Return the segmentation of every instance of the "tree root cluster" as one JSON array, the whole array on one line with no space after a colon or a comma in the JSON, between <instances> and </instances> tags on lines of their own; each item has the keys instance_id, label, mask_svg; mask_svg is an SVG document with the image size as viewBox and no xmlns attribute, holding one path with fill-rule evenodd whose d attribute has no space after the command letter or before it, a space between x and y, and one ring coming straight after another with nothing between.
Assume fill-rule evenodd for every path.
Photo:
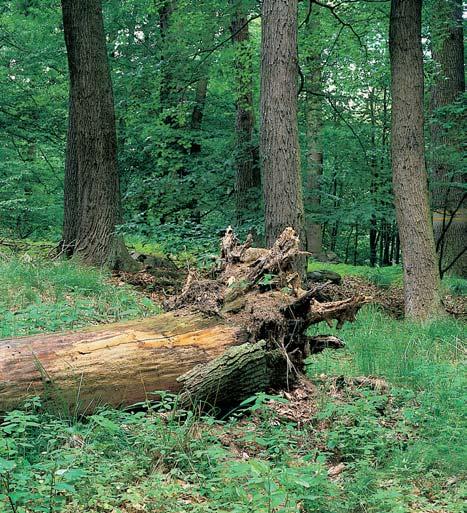
<instances>
[{"instance_id":1,"label":"tree root cluster","mask_svg":"<svg viewBox=\"0 0 467 513\"><path fill-rule=\"evenodd\" d=\"M285 229L271 249L251 248L251 238L240 244L232 229L228 228L221 242L221 262L208 278L190 272L181 292L167 303L168 312L156 317L62 334L39 335L25 338L0 341L0 411L16 406L29 395L41 395L77 411L91 412L99 404L128 405L154 400L153 391L164 390L180 393L180 401L186 405L200 404L214 406L224 409L234 407L254 393L270 389L291 389L302 375L306 356L326 349L343 347L343 342L339 338L324 334L308 337L307 328L323 321L330 325L336 321L338 329L346 322L354 321L358 310L372 298L361 295L332 302L326 292L330 282L315 284L308 290L302 289L301 279L295 268L296 258L303 258L299 240L292 228Z\"/></svg>"}]
</instances>

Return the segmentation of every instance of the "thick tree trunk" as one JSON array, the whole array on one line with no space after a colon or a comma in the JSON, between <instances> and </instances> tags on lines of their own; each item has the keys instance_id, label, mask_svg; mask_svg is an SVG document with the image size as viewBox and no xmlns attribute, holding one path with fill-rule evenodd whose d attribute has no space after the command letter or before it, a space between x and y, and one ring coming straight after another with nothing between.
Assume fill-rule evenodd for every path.
<instances>
[{"instance_id":1,"label":"thick tree trunk","mask_svg":"<svg viewBox=\"0 0 467 513\"><path fill-rule=\"evenodd\" d=\"M241 0L230 0L233 8L233 13L231 27L232 39L234 44L235 56L236 102L236 137L237 141L236 158L235 196L237 221L241 223L246 213L256 210L257 200L254 194L259 192L259 187L261 183L260 171L255 162L255 157L252 139L255 121L253 99L253 73L252 69L253 49L251 45L247 13Z\"/></svg>"},{"instance_id":2,"label":"thick tree trunk","mask_svg":"<svg viewBox=\"0 0 467 513\"><path fill-rule=\"evenodd\" d=\"M406 316L419 320L423 320L441 312L438 268L431 221L424 153L423 114L423 62L421 40L421 0L392 0L391 7L389 44L390 43L392 103L392 163L395 204L403 259L405 310Z\"/></svg>"},{"instance_id":3,"label":"thick tree trunk","mask_svg":"<svg viewBox=\"0 0 467 513\"><path fill-rule=\"evenodd\" d=\"M320 209L320 182L323 170L323 152L321 140L321 134L323 123L323 104L322 69L321 56L316 36L319 31L319 14L312 10L308 24L308 35L310 39L310 50L307 56L306 99L307 146L306 204L312 216L318 214ZM305 228L306 232L306 250L319 257L322 253L322 228L320 223L312 220L307 216Z\"/></svg>"},{"instance_id":4,"label":"thick tree trunk","mask_svg":"<svg viewBox=\"0 0 467 513\"><path fill-rule=\"evenodd\" d=\"M452 153L462 154L462 149L442 128L439 124L433 123L431 133L435 153L433 163L433 224L440 262L440 268L442 272L449 267L448 274L467 276L467 213L463 187L454 184L465 184L465 176L460 162L458 172L449 162ZM437 110L453 103L465 90L464 55L463 21L462 16L462 0L437 0L434 4L432 26L432 48L433 58L439 67L432 93L432 109L435 116Z\"/></svg>"},{"instance_id":5,"label":"thick tree trunk","mask_svg":"<svg viewBox=\"0 0 467 513\"><path fill-rule=\"evenodd\" d=\"M72 404L78 401L80 411L93 409L100 404L130 404L153 398L150 393L156 390L178 391L181 387L176 378L199 364L206 362L220 355L229 347L246 341L245 332L240 327L230 326L213 317L204 317L200 314L188 314L166 313L154 318L103 326L74 333L44 335L0 341L0 411L17 406L28 396L40 394L65 404Z\"/></svg>"},{"instance_id":6,"label":"thick tree trunk","mask_svg":"<svg viewBox=\"0 0 467 513\"><path fill-rule=\"evenodd\" d=\"M119 182L116 155L116 130L112 87L107 56L101 5L101 0L62 0L63 23L68 60L70 80L69 120L65 171L63 248L68 255L75 254L86 263L121 268L133 264L122 242L116 235L115 231L120 215Z\"/></svg>"},{"instance_id":7,"label":"thick tree trunk","mask_svg":"<svg viewBox=\"0 0 467 513\"><path fill-rule=\"evenodd\" d=\"M287 225L293 227L304 242L304 214L300 166L300 156L298 138L297 107L297 0L264 0L262 4L261 73L261 133L260 142L265 210L265 230L266 242L269 247Z\"/></svg>"},{"instance_id":8,"label":"thick tree trunk","mask_svg":"<svg viewBox=\"0 0 467 513\"><path fill-rule=\"evenodd\" d=\"M359 308L372 298L358 297L329 303L322 291L331 283L320 284L306 292L300 289L300 280L291 266L299 250L299 242L292 228L287 228L270 250L250 248L251 238L240 245L232 231L227 231L222 243L222 265L216 280L197 278L190 274L183 290L169 305L174 311L153 318L93 328L75 333L55 334L0 341L0 411L18 406L27 397L40 394L52 407L66 408L71 412L90 412L100 404L129 405L155 398L152 392L163 391L181 392L180 400L185 404L202 402L225 408L231 407L256 392L272 388L292 386L303 369L305 357L326 347L342 347L342 342L334 337L326 336L307 337L306 332L311 324L336 320L338 329L345 321L353 321ZM263 281L266 274L274 277L266 286Z\"/></svg>"},{"instance_id":9,"label":"thick tree trunk","mask_svg":"<svg viewBox=\"0 0 467 513\"><path fill-rule=\"evenodd\" d=\"M176 106L176 103L174 87L175 87L173 75L172 64L169 57L170 40L169 38L171 18L175 8L175 0L162 0L159 4L158 15L159 13L159 26L162 51L161 50L160 77L160 107L164 117L165 123L173 126L176 122L176 117L173 111Z\"/></svg>"}]
</instances>

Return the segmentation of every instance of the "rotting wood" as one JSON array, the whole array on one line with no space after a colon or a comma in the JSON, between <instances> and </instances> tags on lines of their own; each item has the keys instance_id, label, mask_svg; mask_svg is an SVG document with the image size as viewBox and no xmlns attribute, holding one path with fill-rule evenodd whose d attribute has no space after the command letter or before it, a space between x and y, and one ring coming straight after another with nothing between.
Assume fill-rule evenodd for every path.
<instances>
[{"instance_id":1,"label":"rotting wood","mask_svg":"<svg viewBox=\"0 0 467 513\"><path fill-rule=\"evenodd\" d=\"M150 393L156 390L178 391L181 387L177 381L177 377L201 363L214 359L231 346L241 344L248 340L248 335L243 328L229 325L198 313L182 312L170 312L151 318L90 328L77 332L42 335L0 341L0 410L4 411L18 406L25 398L34 395L42 395L64 404L78 403L78 410L90 411L100 404L126 405L154 398Z\"/></svg>"},{"instance_id":2,"label":"rotting wood","mask_svg":"<svg viewBox=\"0 0 467 513\"><path fill-rule=\"evenodd\" d=\"M308 291L302 291L300 279L293 270L293 259L300 256L299 242L293 229L287 227L270 250L251 248L249 240L240 245L230 228L221 243L222 268L217 270L216 280L190 273L180 295L172 300L168 307L173 310L154 318L109 325L70 333L43 335L0 341L0 410L17 407L26 396L41 394L48 400L58 402L78 411L92 411L98 404L129 405L154 398L151 392L163 390L180 392L183 404L204 403L222 407L229 407L260 390L292 387L304 369L304 360L308 355L326 349L343 347L342 340L328 335L307 336L308 326L324 321L329 324L335 319L339 328L346 321L352 322L359 308L370 301L370 297L360 296L336 302L327 301L326 289L328 283L316 285ZM275 274L278 279L263 284L267 274Z\"/></svg>"}]
</instances>

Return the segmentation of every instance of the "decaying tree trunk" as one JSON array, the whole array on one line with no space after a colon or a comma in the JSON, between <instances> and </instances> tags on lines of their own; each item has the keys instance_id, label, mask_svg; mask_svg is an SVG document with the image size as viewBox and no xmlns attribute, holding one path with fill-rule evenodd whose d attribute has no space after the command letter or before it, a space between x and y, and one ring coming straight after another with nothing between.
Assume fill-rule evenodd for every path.
<instances>
[{"instance_id":1,"label":"decaying tree trunk","mask_svg":"<svg viewBox=\"0 0 467 513\"><path fill-rule=\"evenodd\" d=\"M55 396L56 400L68 403L79 402L81 411L102 404L130 404L152 398L150 392L157 390L177 391L180 387L176 380L182 374L198 364L217 357L230 346L244 342L248 339L241 328L227 325L216 318L191 313L181 314L169 312L153 318L114 324L72 333L43 335L0 341L0 411L19 405L27 396L43 394Z\"/></svg>"},{"instance_id":2,"label":"decaying tree trunk","mask_svg":"<svg viewBox=\"0 0 467 513\"><path fill-rule=\"evenodd\" d=\"M251 248L251 240L240 245L230 227L222 241L221 264L211 279L202 279L190 274L181 294L167 305L170 311L153 318L102 326L77 332L43 335L0 341L0 411L18 406L28 396L41 395L47 400L83 412L90 412L99 404L128 405L156 398L151 392L164 390L180 393L181 402L188 406L201 403L226 408L231 407L258 391L292 386L303 369L303 361L310 353L320 351L327 347L342 347L342 342L338 338L329 336L308 337L305 332L310 325L325 321L329 324L336 318L339 327L346 321L353 321L359 308L372 299L363 296L335 302L328 302L325 293L328 282L303 291L298 275L293 269L293 259L300 255L299 240L291 228L285 230L270 250Z\"/></svg>"}]
</instances>

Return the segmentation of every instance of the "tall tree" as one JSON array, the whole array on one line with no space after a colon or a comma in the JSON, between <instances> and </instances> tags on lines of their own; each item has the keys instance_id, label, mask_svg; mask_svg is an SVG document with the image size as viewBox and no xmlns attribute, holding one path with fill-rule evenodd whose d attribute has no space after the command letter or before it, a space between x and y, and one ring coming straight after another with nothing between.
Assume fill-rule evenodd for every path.
<instances>
[{"instance_id":1,"label":"tall tree","mask_svg":"<svg viewBox=\"0 0 467 513\"><path fill-rule=\"evenodd\" d=\"M116 155L116 130L112 86L106 49L101 0L62 0L63 22L69 69L70 88L69 97L69 119L65 169L63 247L68 255L76 254L86 263L97 265L107 265L113 268L129 266L131 260L121 240L115 232L120 213L119 182Z\"/></svg>"},{"instance_id":2,"label":"tall tree","mask_svg":"<svg viewBox=\"0 0 467 513\"><path fill-rule=\"evenodd\" d=\"M253 49L251 45L247 11L243 0L230 0L233 8L231 27L232 39L234 43L235 55L236 101L236 136L237 142L235 187L236 209L237 219L240 223L246 212L254 210L254 199L252 192L261 185L260 171L255 162L255 155L252 140L255 121L253 101L253 82L252 65Z\"/></svg>"},{"instance_id":3,"label":"tall tree","mask_svg":"<svg viewBox=\"0 0 467 513\"><path fill-rule=\"evenodd\" d=\"M162 111L165 116L165 120L167 124L175 124L176 117L172 111L176 107L175 86L172 65L170 61L170 41L169 39L171 20L175 7L175 0L162 0L158 8L161 45L162 51L161 56L160 69L161 73L160 78L160 106Z\"/></svg>"},{"instance_id":4,"label":"tall tree","mask_svg":"<svg viewBox=\"0 0 467 513\"><path fill-rule=\"evenodd\" d=\"M446 270L450 273L465 276L467 272L467 225L465 205L465 176L459 166L452 165L452 155L460 154L459 142L448 132L444 131L440 123L434 122L431 131L433 147L435 153L433 161L433 182L434 229L440 261L440 269L442 273ZM433 7L432 32L432 55L438 67L432 93L432 107L436 119L437 111L450 105L465 91L463 20L462 15L462 0L435 0Z\"/></svg>"},{"instance_id":5,"label":"tall tree","mask_svg":"<svg viewBox=\"0 0 467 513\"><path fill-rule=\"evenodd\" d=\"M195 132L200 131L204 114L204 110L206 101L209 78L207 74L200 78L196 84L195 99L191 117L190 129ZM198 154L201 150L201 143L197 140L193 140L191 144L190 151L191 154Z\"/></svg>"},{"instance_id":6,"label":"tall tree","mask_svg":"<svg viewBox=\"0 0 467 513\"><path fill-rule=\"evenodd\" d=\"M399 229L403 259L405 312L408 317L423 320L441 311L437 262L431 219L425 163L423 127L424 123L423 104L424 83L421 38L421 16L422 0L391 0L389 40L391 67L392 111L392 144L391 153L396 213Z\"/></svg>"},{"instance_id":7,"label":"tall tree","mask_svg":"<svg viewBox=\"0 0 467 513\"><path fill-rule=\"evenodd\" d=\"M297 52L297 0L264 0L262 6L261 71L261 123L260 150L263 175L263 185L265 209L265 229L266 243L270 246L285 227L292 226L304 243L304 214L300 168L297 115L297 77L298 73Z\"/></svg>"},{"instance_id":8,"label":"tall tree","mask_svg":"<svg viewBox=\"0 0 467 513\"><path fill-rule=\"evenodd\" d=\"M306 109L307 143L306 182L307 204L310 208L312 216L319 212L320 204L320 180L323 170L323 151L321 139L321 134L323 123L323 83L321 53L316 37L319 32L319 13L312 9L309 16L307 25L309 40L306 59L307 70L306 85ZM313 220L307 214L306 221L306 239L307 251L319 256L322 252L322 228L320 223Z\"/></svg>"}]
</instances>

